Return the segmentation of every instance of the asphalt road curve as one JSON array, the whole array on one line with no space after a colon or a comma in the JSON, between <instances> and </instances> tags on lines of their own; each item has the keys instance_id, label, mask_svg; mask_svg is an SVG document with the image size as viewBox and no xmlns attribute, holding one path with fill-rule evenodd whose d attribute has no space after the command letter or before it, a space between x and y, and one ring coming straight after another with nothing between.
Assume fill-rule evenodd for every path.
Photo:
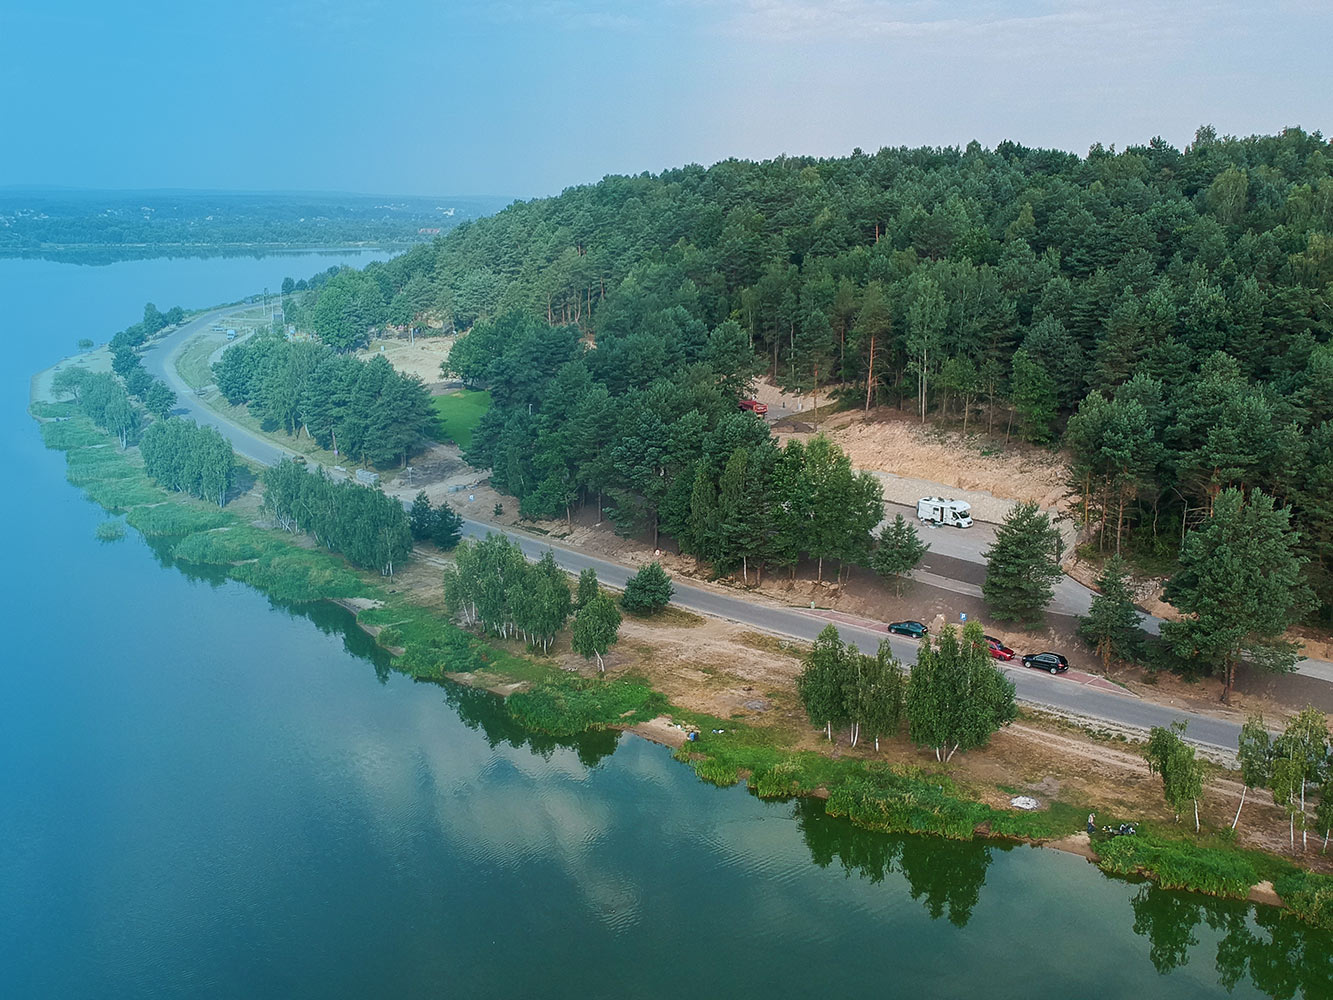
<instances>
[{"instance_id":1,"label":"asphalt road curve","mask_svg":"<svg viewBox=\"0 0 1333 1000\"><path fill-rule=\"evenodd\" d=\"M1022 667L1004 666L1022 702L1104 721L1119 726L1143 730L1181 720L1187 720L1189 740L1235 751L1240 725L1226 720L1187 712L1128 696L1098 690ZM220 430L239 454L267 466L296 454L233 422L204 405L179 376L173 360L186 341L225 314L238 310L234 306L210 311L155 342L144 353L144 365L150 373L163 380L178 394L179 402L175 413ZM808 641L813 640L829 622L795 608L777 607L675 580L674 603L686 610L739 623L760 630ZM465 519L463 532L470 537L483 537L490 532L504 533L518 543L529 558L536 559L549 548L561 568L573 574L592 567L604 584L621 589L635 570L516 530ZM915 663L917 642L863 627L839 624L840 635L867 653L874 653L882 639L889 637L894 653L907 665Z\"/></svg>"}]
</instances>

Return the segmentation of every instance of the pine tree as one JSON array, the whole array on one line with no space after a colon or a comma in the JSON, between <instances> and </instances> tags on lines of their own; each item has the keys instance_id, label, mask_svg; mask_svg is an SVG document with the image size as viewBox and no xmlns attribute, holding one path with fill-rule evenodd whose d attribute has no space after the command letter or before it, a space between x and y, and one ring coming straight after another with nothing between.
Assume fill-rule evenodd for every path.
<instances>
[{"instance_id":1,"label":"pine tree","mask_svg":"<svg viewBox=\"0 0 1333 1000\"><path fill-rule=\"evenodd\" d=\"M410 530L413 539L419 541L430 537L435 523L436 513L428 496L424 490L418 493L414 499L408 515Z\"/></svg>"},{"instance_id":2,"label":"pine tree","mask_svg":"<svg viewBox=\"0 0 1333 1000\"><path fill-rule=\"evenodd\" d=\"M987 571L982 594L995 616L1002 620L1032 621L1037 619L1052 598L1054 582L1062 575L1057 559L1062 540L1047 515L1041 512L1034 501L1012 507L997 532L994 543L986 553Z\"/></svg>"},{"instance_id":3,"label":"pine tree","mask_svg":"<svg viewBox=\"0 0 1333 1000\"><path fill-rule=\"evenodd\" d=\"M1312 595L1300 576L1303 559L1295 554L1296 535L1289 527L1289 510L1275 508L1273 499L1254 489L1247 498L1239 489L1228 489L1217 495L1211 518L1188 535L1180 557L1180 568L1166 585L1165 596L1186 618L1162 624L1162 637L1181 655L1197 656L1223 678L1222 700L1229 703L1238 661L1244 656L1259 669L1274 672L1291 671L1297 659L1297 645L1285 639L1285 631L1312 606Z\"/></svg>"},{"instance_id":4,"label":"pine tree","mask_svg":"<svg viewBox=\"0 0 1333 1000\"><path fill-rule=\"evenodd\" d=\"M463 522L463 518L447 504L443 503L434 511L433 521L430 531L431 541L442 550L447 551L453 548L458 544L461 537Z\"/></svg>"},{"instance_id":5,"label":"pine tree","mask_svg":"<svg viewBox=\"0 0 1333 1000\"><path fill-rule=\"evenodd\" d=\"M621 604L626 610L638 615L651 615L662 611L669 603L674 589L672 583L660 564L655 561L643 567L628 581L622 596Z\"/></svg>"},{"instance_id":6,"label":"pine tree","mask_svg":"<svg viewBox=\"0 0 1333 1000\"><path fill-rule=\"evenodd\" d=\"M1124 659L1132 655L1136 647L1139 633L1140 617L1134 606L1127 585L1127 573L1119 556L1113 556L1107 561L1096 583L1100 592L1094 596L1087 616L1080 618L1079 632L1097 651L1102 657L1104 669L1109 671L1112 657Z\"/></svg>"},{"instance_id":7,"label":"pine tree","mask_svg":"<svg viewBox=\"0 0 1333 1000\"><path fill-rule=\"evenodd\" d=\"M885 525L879 535L878 544L871 556L871 567L880 576L894 581L896 593L901 594L902 578L912 571L929 549L929 545L921 541L914 525L907 522L901 514L896 514L892 523Z\"/></svg>"}]
</instances>

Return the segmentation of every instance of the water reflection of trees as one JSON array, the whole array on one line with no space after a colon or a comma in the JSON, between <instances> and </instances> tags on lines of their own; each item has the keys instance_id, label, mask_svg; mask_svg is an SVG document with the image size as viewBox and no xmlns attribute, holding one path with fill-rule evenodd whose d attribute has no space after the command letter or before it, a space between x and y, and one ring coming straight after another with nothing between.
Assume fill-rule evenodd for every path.
<instances>
[{"instance_id":1,"label":"water reflection of trees","mask_svg":"<svg viewBox=\"0 0 1333 1000\"><path fill-rule=\"evenodd\" d=\"M592 731L573 737L558 738L525 729L506 712L501 698L487 691L445 682L443 689L446 702L454 708L460 719L468 728L482 732L491 748L504 744L517 748L527 748L533 753L549 759L557 749L573 750L581 763L588 767L594 767L615 752L621 733L612 730Z\"/></svg>"},{"instance_id":2,"label":"water reflection of trees","mask_svg":"<svg viewBox=\"0 0 1333 1000\"><path fill-rule=\"evenodd\" d=\"M946 915L954 926L965 927L978 901L996 846L976 841L967 842L917 836L881 834L860 829L845 820L827 816L821 801L805 799L794 802L795 815L814 863L827 868L836 860L848 875L855 873L877 884L895 870L904 876L912 899L921 901L934 920Z\"/></svg>"},{"instance_id":3,"label":"water reflection of trees","mask_svg":"<svg viewBox=\"0 0 1333 1000\"><path fill-rule=\"evenodd\" d=\"M1148 940L1150 960L1159 973L1165 974L1187 964L1199 943L1196 930L1202 923L1220 935L1214 959L1220 983L1230 990L1247 979L1257 990L1280 1000L1297 997L1313 1000L1333 997L1333 935L1308 926L1282 910L1196 896L1143 884L1131 901L1134 917L1133 930Z\"/></svg>"},{"instance_id":4,"label":"water reflection of trees","mask_svg":"<svg viewBox=\"0 0 1333 1000\"><path fill-rule=\"evenodd\" d=\"M1307 926L1282 910L1168 890L1142 883L1130 900L1134 933L1147 940L1149 962L1164 976L1200 958L1200 927L1206 927L1219 937L1213 961L1219 983L1229 991L1246 981L1275 1000L1326 1000L1333 997L1333 934ZM825 868L837 863L844 871L877 883L895 871L903 876L912 898L921 901L934 920L944 916L962 928L972 916L995 851L1007 849L1000 845L905 835L888 835L860 829L844 819L827 816L821 801L796 800L793 811L814 863Z\"/></svg>"}]
</instances>

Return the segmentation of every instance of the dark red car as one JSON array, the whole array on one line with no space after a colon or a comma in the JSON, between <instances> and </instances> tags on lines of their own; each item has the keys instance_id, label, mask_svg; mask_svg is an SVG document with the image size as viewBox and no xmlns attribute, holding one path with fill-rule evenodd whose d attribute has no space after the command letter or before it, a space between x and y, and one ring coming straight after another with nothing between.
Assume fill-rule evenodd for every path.
<instances>
[{"instance_id":1,"label":"dark red car","mask_svg":"<svg viewBox=\"0 0 1333 1000\"><path fill-rule=\"evenodd\" d=\"M739 402L739 408L744 411L749 411L761 415L766 414L768 409L766 404L753 399L744 399Z\"/></svg>"},{"instance_id":2,"label":"dark red car","mask_svg":"<svg viewBox=\"0 0 1333 1000\"><path fill-rule=\"evenodd\" d=\"M989 651L993 658L1005 661L1009 661L1013 659L1015 655L1015 651L1011 648L1006 646L1001 640L995 637L987 635L984 639L987 645Z\"/></svg>"}]
</instances>

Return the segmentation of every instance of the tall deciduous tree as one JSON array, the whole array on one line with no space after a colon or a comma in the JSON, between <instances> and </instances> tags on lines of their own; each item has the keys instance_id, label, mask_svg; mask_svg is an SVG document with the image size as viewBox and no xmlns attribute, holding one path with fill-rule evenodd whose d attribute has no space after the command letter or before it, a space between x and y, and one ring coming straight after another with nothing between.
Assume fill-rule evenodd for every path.
<instances>
[{"instance_id":1,"label":"tall deciduous tree","mask_svg":"<svg viewBox=\"0 0 1333 1000\"><path fill-rule=\"evenodd\" d=\"M1255 714L1248 717L1241 730L1238 740L1238 754L1243 784L1242 796L1231 828L1236 829L1248 790L1252 788L1266 788L1271 785L1274 749L1271 736L1266 727L1261 714Z\"/></svg>"},{"instance_id":2,"label":"tall deciduous tree","mask_svg":"<svg viewBox=\"0 0 1333 1000\"><path fill-rule=\"evenodd\" d=\"M599 672L605 673L604 656L618 638L618 632L621 622L621 615L609 596L604 593L600 593L580 608L575 616L572 637L572 648L586 659L595 657Z\"/></svg>"},{"instance_id":3,"label":"tall deciduous tree","mask_svg":"<svg viewBox=\"0 0 1333 1000\"><path fill-rule=\"evenodd\" d=\"M1143 752L1151 773L1162 777L1165 799L1175 812L1177 823L1183 808L1193 802L1197 833L1199 829L1198 800L1202 793L1203 765L1196 758L1194 749L1181 739L1187 728L1187 722L1179 721L1168 727L1153 727Z\"/></svg>"},{"instance_id":4,"label":"tall deciduous tree","mask_svg":"<svg viewBox=\"0 0 1333 1000\"><path fill-rule=\"evenodd\" d=\"M973 622L964 627L961 640L953 626L947 626L933 642L923 643L917 661L908 678L906 708L910 737L916 745L932 748L938 760L946 762L960 749L966 751L986 745L993 733L1016 718L1014 685L993 663L989 655L980 624Z\"/></svg>"},{"instance_id":5,"label":"tall deciduous tree","mask_svg":"<svg viewBox=\"0 0 1333 1000\"><path fill-rule=\"evenodd\" d=\"M1306 706L1287 726L1278 740L1277 755L1284 762L1283 783L1289 787L1290 812L1301 819L1303 848L1308 846L1306 795L1309 784L1317 781L1329 757L1329 731L1324 713L1312 706Z\"/></svg>"},{"instance_id":6,"label":"tall deciduous tree","mask_svg":"<svg viewBox=\"0 0 1333 1000\"><path fill-rule=\"evenodd\" d=\"M874 658L857 652L858 662L856 696L856 723L859 731L862 726L871 733L877 753L880 748L880 737L893 738L901 728L904 712L906 681L902 664L893 654L888 640L882 640Z\"/></svg>"},{"instance_id":7,"label":"tall deciduous tree","mask_svg":"<svg viewBox=\"0 0 1333 1000\"><path fill-rule=\"evenodd\" d=\"M1218 494L1211 517L1187 536L1178 572L1169 580L1164 594L1187 618L1162 624L1162 635L1181 656L1195 657L1223 678L1221 700L1229 703L1237 664L1244 657L1261 669L1273 672L1291 671L1297 659L1297 645L1285 639L1284 632L1310 608L1313 599L1300 574L1303 560L1295 554L1296 536L1289 526L1289 510L1275 508L1273 499L1256 490L1247 497L1236 488Z\"/></svg>"},{"instance_id":8,"label":"tall deciduous tree","mask_svg":"<svg viewBox=\"0 0 1333 1000\"><path fill-rule=\"evenodd\" d=\"M1053 595L1054 582L1061 574L1058 561L1061 542L1059 533L1034 501L1012 507L996 532L995 541L986 553L987 569L982 594L995 616L1002 620L1032 621L1039 617Z\"/></svg>"},{"instance_id":9,"label":"tall deciduous tree","mask_svg":"<svg viewBox=\"0 0 1333 1000\"><path fill-rule=\"evenodd\" d=\"M841 725L846 719L845 675L846 651L835 626L830 624L821 631L805 661L804 667L797 678L797 691L812 724L824 727L827 739L831 740L834 724Z\"/></svg>"},{"instance_id":10,"label":"tall deciduous tree","mask_svg":"<svg viewBox=\"0 0 1333 1000\"><path fill-rule=\"evenodd\" d=\"M593 568L589 567L581 571L578 578L575 605L580 609L597 597L600 592L599 583L596 572Z\"/></svg>"}]
</instances>

